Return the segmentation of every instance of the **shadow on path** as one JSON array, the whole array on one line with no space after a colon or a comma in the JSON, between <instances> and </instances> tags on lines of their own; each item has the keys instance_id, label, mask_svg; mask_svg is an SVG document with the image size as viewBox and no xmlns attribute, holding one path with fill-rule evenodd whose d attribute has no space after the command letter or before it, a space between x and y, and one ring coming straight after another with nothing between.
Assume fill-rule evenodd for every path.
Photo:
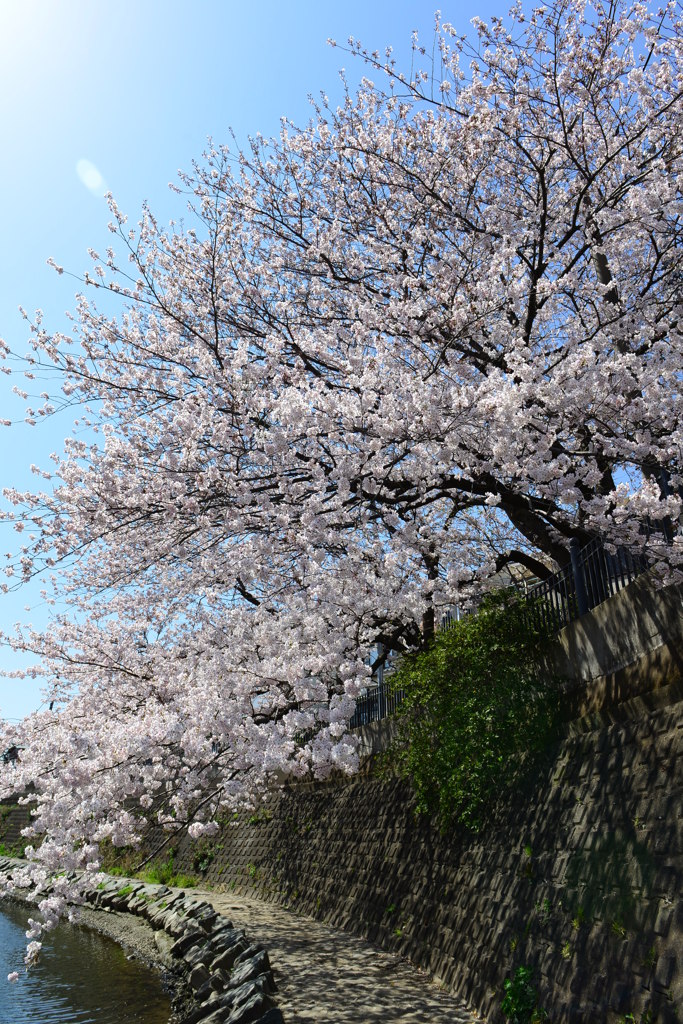
<instances>
[{"instance_id":1,"label":"shadow on path","mask_svg":"<svg viewBox=\"0 0 683 1024\"><path fill-rule=\"evenodd\" d=\"M396 955L379 950L363 940L315 920L246 896L194 889L193 894L209 902L222 914L228 917L251 938L263 944L268 951L278 991L276 997L287 1024L376 1024L469 1024L481 1020L461 1002L432 983L428 975Z\"/></svg>"}]
</instances>

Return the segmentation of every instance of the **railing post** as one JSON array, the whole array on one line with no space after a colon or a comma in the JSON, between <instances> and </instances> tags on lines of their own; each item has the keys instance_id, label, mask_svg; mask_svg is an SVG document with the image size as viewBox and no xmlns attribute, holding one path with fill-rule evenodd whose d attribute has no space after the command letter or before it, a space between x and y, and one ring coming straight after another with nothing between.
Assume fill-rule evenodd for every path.
<instances>
[{"instance_id":1,"label":"railing post","mask_svg":"<svg viewBox=\"0 0 683 1024\"><path fill-rule=\"evenodd\" d=\"M578 539L574 537L570 539L569 549L577 603L578 616L582 616L589 611L589 604L581 561L580 554L580 547Z\"/></svg>"},{"instance_id":2,"label":"railing post","mask_svg":"<svg viewBox=\"0 0 683 1024\"><path fill-rule=\"evenodd\" d=\"M670 477L666 468L662 467L659 473L659 482L661 497L666 500L671 494L670 481ZM661 525L666 544L673 544L674 536L673 524L669 516L662 518Z\"/></svg>"},{"instance_id":3,"label":"railing post","mask_svg":"<svg viewBox=\"0 0 683 1024\"><path fill-rule=\"evenodd\" d=\"M386 715L386 696L384 690L384 663L382 662L379 667L377 674L377 686L378 708L378 720L383 719ZM377 646L377 652L379 658L384 654L384 647L382 643L378 641Z\"/></svg>"}]
</instances>

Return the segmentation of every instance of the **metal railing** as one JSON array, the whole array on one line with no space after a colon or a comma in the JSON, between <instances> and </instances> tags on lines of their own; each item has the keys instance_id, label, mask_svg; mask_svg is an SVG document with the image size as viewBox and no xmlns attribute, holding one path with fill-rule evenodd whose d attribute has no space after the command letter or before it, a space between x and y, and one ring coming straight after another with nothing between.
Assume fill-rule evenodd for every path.
<instances>
[{"instance_id":1,"label":"metal railing","mask_svg":"<svg viewBox=\"0 0 683 1024\"><path fill-rule=\"evenodd\" d=\"M570 543L570 563L548 578L525 589L524 596L529 603L531 614L537 621L557 631L620 591L648 568L648 558L642 554L634 554L621 547L609 553L601 539L595 538L581 550L575 540Z\"/></svg>"},{"instance_id":2,"label":"metal railing","mask_svg":"<svg viewBox=\"0 0 683 1024\"><path fill-rule=\"evenodd\" d=\"M0 761L4 767L5 766L12 764L18 761L21 748L14 745L6 749L0 756Z\"/></svg>"},{"instance_id":3,"label":"metal railing","mask_svg":"<svg viewBox=\"0 0 683 1024\"><path fill-rule=\"evenodd\" d=\"M403 689L394 689L385 679L390 676L394 667L390 651L388 658L380 665L375 674L376 682L367 688L365 693L356 699L356 709L350 721L350 729L358 728L392 715L404 699L405 693ZM459 605L453 605L443 610L437 623L437 630L441 632L451 628L463 617ZM381 644L377 644L378 653L382 651Z\"/></svg>"},{"instance_id":4,"label":"metal railing","mask_svg":"<svg viewBox=\"0 0 683 1024\"><path fill-rule=\"evenodd\" d=\"M546 628L559 631L564 625L576 616L576 594L572 568L570 564L547 579L526 588L523 595L528 603L532 620Z\"/></svg>"},{"instance_id":5,"label":"metal railing","mask_svg":"<svg viewBox=\"0 0 683 1024\"><path fill-rule=\"evenodd\" d=\"M404 692L401 688L394 690L384 678L375 686L369 687L364 695L359 696L356 700L356 709L350 721L350 728L354 729L383 719L393 713L404 698Z\"/></svg>"}]
</instances>

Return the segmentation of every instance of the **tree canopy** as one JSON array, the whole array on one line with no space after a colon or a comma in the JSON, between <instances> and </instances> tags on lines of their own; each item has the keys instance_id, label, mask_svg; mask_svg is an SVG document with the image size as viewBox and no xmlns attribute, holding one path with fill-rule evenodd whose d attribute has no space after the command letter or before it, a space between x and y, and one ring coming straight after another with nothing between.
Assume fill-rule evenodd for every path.
<instances>
[{"instance_id":1,"label":"tree canopy","mask_svg":"<svg viewBox=\"0 0 683 1024\"><path fill-rule=\"evenodd\" d=\"M8 586L47 570L65 607L43 634L24 631L10 642L39 654L55 705L5 735L24 749L12 783L35 784L42 846L36 855L47 868L96 863L99 841L130 842L151 819L200 836L221 813L279 777L355 770L356 748L346 729L354 698L368 681L374 645L399 651L418 648L442 608L489 585L502 566L520 564L541 576L567 562L571 538L641 548L647 520L651 555L670 574L680 565L681 409L681 22L677 4L561 0L530 12L516 5L507 21L476 22L471 40L437 22L433 59L415 40L412 72L350 40L348 47L367 67L368 78L335 109L323 96L303 129L285 122L277 139L254 138L245 151L215 144L176 187L187 206L187 222L161 226L148 208L134 229L111 198L113 249L94 256L68 337L32 323L29 374L58 373L60 391L28 414L39 421L59 402L73 402L90 431L68 441L43 494L9 492L17 528L30 537L7 565ZM121 297L122 313L104 316L94 300L105 289Z\"/></svg>"}]
</instances>

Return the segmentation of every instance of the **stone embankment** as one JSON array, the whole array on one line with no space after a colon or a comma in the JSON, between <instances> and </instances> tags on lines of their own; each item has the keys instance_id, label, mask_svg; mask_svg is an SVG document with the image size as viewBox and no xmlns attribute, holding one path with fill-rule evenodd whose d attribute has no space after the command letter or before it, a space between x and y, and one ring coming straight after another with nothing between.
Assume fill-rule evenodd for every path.
<instances>
[{"instance_id":1,"label":"stone embankment","mask_svg":"<svg viewBox=\"0 0 683 1024\"><path fill-rule=\"evenodd\" d=\"M132 914L146 921L154 931L154 939L163 961L174 965L174 973L180 978L181 1008L178 1017L182 1024L283 1024L282 1015L275 1002L275 985L267 951L262 945L253 943L226 917L220 914L206 901L178 890L174 891L165 886L146 884L134 879L114 878L86 891L85 900L96 910ZM10 858L0 858L0 872L8 874L22 863Z\"/></svg>"}]
</instances>

